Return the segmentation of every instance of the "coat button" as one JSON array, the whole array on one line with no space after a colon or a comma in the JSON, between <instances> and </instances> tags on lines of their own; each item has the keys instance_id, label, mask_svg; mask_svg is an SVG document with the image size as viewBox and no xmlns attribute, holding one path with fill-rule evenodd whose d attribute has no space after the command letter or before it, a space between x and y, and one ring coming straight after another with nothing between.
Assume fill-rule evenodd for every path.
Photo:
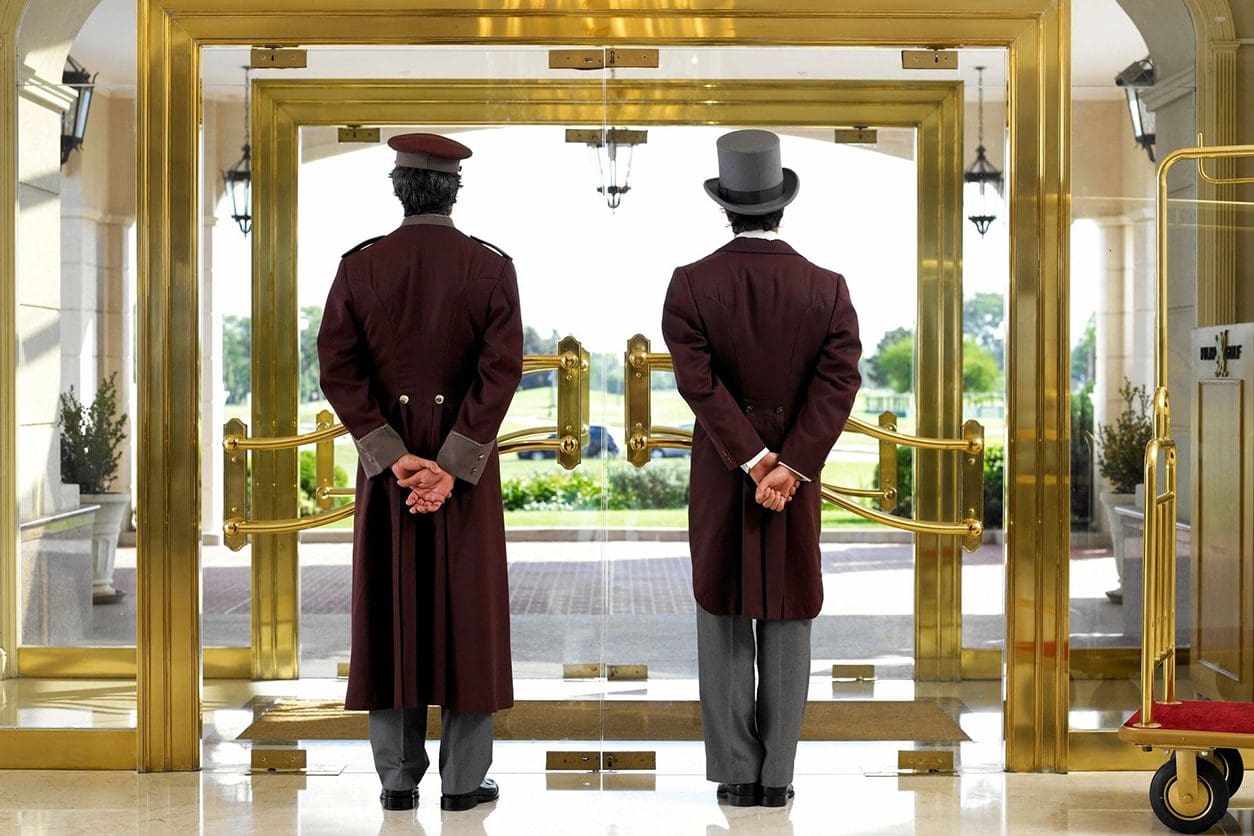
<instances>
[{"instance_id":1,"label":"coat button","mask_svg":"<svg viewBox=\"0 0 1254 836\"><path fill-rule=\"evenodd\" d=\"M401 394L398 399L399 403L403 405L408 403L409 399L408 395Z\"/></svg>"},{"instance_id":2,"label":"coat button","mask_svg":"<svg viewBox=\"0 0 1254 836\"><path fill-rule=\"evenodd\" d=\"M776 406L774 410L775 414L783 414L784 410L785 409L781 406Z\"/></svg>"},{"instance_id":3,"label":"coat button","mask_svg":"<svg viewBox=\"0 0 1254 836\"><path fill-rule=\"evenodd\" d=\"M751 413L752 413L753 409L753 405L747 405L744 407L746 414Z\"/></svg>"},{"instance_id":4,"label":"coat button","mask_svg":"<svg viewBox=\"0 0 1254 836\"><path fill-rule=\"evenodd\" d=\"M485 458L485 455L483 454L479 454L481 455L478 455L477 459L481 461Z\"/></svg>"},{"instance_id":5,"label":"coat button","mask_svg":"<svg viewBox=\"0 0 1254 836\"><path fill-rule=\"evenodd\" d=\"M444 396L441 394L437 394L434 399L434 402L438 405L443 404L445 400Z\"/></svg>"}]
</instances>

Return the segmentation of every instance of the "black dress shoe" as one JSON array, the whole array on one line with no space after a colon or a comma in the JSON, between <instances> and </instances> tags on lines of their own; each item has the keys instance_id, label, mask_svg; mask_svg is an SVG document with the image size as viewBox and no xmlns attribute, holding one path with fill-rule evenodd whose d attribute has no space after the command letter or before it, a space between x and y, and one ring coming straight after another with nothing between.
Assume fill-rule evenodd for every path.
<instances>
[{"instance_id":1,"label":"black dress shoe","mask_svg":"<svg viewBox=\"0 0 1254 836\"><path fill-rule=\"evenodd\" d=\"M761 806L768 807L784 807L789 799L792 799L795 795L795 790L791 784L785 787L762 787Z\"/></svg>"},{"instance_id":2,"label":"black dress shoe","mask_svg":"<svg viewBox=\"0 0 1254 836\"><path fill-rule=\"evenodd\" d=\"M727 803L732 806L741 807L757 806L760 802L760 787L754 783L741 783L739 784L718 784L716 796L719 801Z\"/></svg>"},{"instance_id":3,"label":"black dress shoe","mask_svg":"<svg viewBox=\"0 0 1254 836\"><path fill-rule=\"evenodd\" d=\"M381 805L384 810L395 811L412 810L417 806L419 797L418 789L408 790L390 790L385 788L381 791L380 798Z\"/></svg>"},{"instance_id":4,"label":"black dress shoe","mask_svg":"<svg viewBox=\"0 0 1254 836\"><path fill-rule=\"evenodd\" d=\"M441 809L448 811L462 811L471 810L481 803L495 802L499 797L500 791L495 781L491 779L485 779L478 789L466 794L452 795L446 794L441 797Z\"/></svg>"}]
</instances>

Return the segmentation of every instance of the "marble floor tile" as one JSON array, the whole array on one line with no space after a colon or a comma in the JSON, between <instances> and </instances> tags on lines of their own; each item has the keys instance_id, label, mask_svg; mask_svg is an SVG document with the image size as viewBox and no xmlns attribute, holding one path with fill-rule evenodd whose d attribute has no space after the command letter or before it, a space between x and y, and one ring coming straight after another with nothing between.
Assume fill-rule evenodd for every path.
<instances>
[{"instance_id":1,"label":"marble floor tile","mask_svg":"<svg viewBox=\"0 0 1254 836\"><path fill-rule=\"evenodd\" d=\"M944 777L872 777L854 774L797 777L797 798L783 809L725 807L715 802L712 786L696 775L575 775L494 773L503 788L500 801L463 814L440 811L438 778L431 774L422 782L420 807L414 812L382 812L376 800L378 784L366 770L309 776L221 771L175 774L32 772L0 772L0 834L218 834L236 836L251 834L421 834L447 836L538 834L545 836L716 836L819 836L823 834L1133 834L1166 833L1150 812L1146 797L1148 773L1029 775L992 772ZM1249 833L1254 826L1254 811L1239 795L1230 814L1213 832Z\"/></svg>"}]
</instances>

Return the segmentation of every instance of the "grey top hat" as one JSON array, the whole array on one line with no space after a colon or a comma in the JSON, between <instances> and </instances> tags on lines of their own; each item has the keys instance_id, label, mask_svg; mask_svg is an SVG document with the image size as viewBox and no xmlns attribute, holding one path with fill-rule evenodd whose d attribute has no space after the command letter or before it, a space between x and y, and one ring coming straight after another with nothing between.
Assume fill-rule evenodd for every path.
<instances>
[{"instance_id":1,"label":"grey top hat","mask_svg":"<svg viewBox=\"0 0 1254 836\"><path fill-rule=\"evenodd\" d=\"M779 137L770 131L750 129L735 131L721 136L717 141L719 176L705 181L704 188L711 198L726 209L743 215L765 215L782 208L794 200L799 190L799 181L795 172L781 166Z\"/></svg>"}]
</instances>

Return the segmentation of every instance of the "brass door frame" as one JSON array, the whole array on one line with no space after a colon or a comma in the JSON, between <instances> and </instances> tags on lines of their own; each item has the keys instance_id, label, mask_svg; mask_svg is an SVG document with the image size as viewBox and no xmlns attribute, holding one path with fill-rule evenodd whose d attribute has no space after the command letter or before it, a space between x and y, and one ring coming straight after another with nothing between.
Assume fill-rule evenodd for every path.
<instances>
[{"instance_id":1,"label":"brass door frame","mask_svg":"<svg viewBox=\"0 0 1254 836\"><path fill-rule=\"evenodd\" d=\"M976 8L946 0L832 0L820 8L808 0L693 0L680 16L662 0L640 0L623 9L584 0L552 0L535 6L487 8L461 0L362 0L139 0L138 171L140 402L137 437L142 438L138 570L138 765L141 770L194 769L200 765L199 506L185 486L199 481L199 351L197 239L200 209L196 187L177 175L199 170L199 47L216 44L368 44L737 45L1005 47L1009 53L1008 93L1011 278L1008 343L1007 590L1006 765L1011 770L1060 770L1067 766L1068 518L1068 259L1070 115L1069 6L1067 0L993 0ZM5 291L14 288L12 255L0 262ZM4 484L16 486L16 462L5 459ZM11 149L2 157L10 176L15 170ZM5 103L7 126L13 126L12 103ZM12 61L4 59L5 78L12 82ZM13 377L6 372L2 385L11 395ZM15 201L0 209L9 221ZM10 16L4 34L17 25Z\"/></svg>"},{"instance_id":2,"label":"brass door frame","mask_svg":"<svg viewBox=\"0 0 1254 836\"><path fill-rule=\"evenodd\" d=\"M254 357L294 356L298 345L295 264L300 128L317 126L426 124L468 126L510 124L600 125L607 123L641 125L828 126L858 124L914 129L917 138L918 268L917 332L918 434L956 438L962 435L962 385L939 373L946 362L959 369L962 337L961 243L962 237L962 84L953 82L721 80L452 80L266 80L254 82L252 122L254 319L268 322L269 341L255 341ZM954 537L917 534L914 597L916 679L953 681L961 677L961 543ZM299 675L298 626L299 608L296 534L253 538L253 674L255 678L295 678ZM959 519L961 487L955 457L920 451L916 478L919 518ZM296 376L254 375L254 425L272 427L275 435L296 434ZM291 516L296 497L283 490L282 501L266 503L276 519ZM295 483L294 454L279 478L254 476L254 485ZM273 401L284 421L276 424L264 411Z\"/></svg>"}]
</instances>

